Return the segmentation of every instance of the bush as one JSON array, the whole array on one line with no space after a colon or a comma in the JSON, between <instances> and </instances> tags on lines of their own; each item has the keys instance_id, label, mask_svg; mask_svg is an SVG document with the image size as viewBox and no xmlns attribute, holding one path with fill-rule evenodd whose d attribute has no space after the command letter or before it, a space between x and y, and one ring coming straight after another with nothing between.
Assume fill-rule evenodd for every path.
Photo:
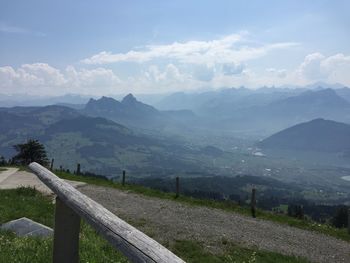
<instances>
[{"instance_id":1,"label":"bush","mask_svg":"<svg viewBox=\"0 0 350 263\"><path fill-rule=\"evenodd\" d=\"M332 219L332 223L335 227L339 228L343 228L348 226L348 209L350 209L346 206L341 206L343 207L338 208L336 213L334 217Z\"/></svg>"}]
</instances>

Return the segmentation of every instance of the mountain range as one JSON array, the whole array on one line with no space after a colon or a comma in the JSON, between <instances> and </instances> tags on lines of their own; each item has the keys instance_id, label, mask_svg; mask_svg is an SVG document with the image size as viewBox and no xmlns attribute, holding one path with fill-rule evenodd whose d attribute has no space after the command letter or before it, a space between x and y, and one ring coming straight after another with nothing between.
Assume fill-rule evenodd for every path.
<instances>
[{"instance_id":1,"label":"mountain range","mask_svg":"<svg viewBox=\"0 0 350 263\"><path fill-rule=\"evenodd\" d=\"M289 127L296 124L318 118L324 118L347 123L350 123L350 89L346 88L335 89L319 87L313 87L313 89L263 88L256 90L250 90L245 88L233 89L227 89L196 94L176 93L165 98L158 104L160 108L175 109L185 108L193 110L196 115L200 116L202 121L200 124L207 129L215 129L219 131L225 130L237 133L242 137L248 137L253 134L256 137L270 135L278 131Z\"/></svg>"},{"instance_id":2,"label":"mountain range","mask_svg":"<svg viewBox=\"0 0 350 263\"><path fill-rule=\"evenodd\" d=\"M85 115L80 111L63 106L54 105L42 107L26 107L0 108L0 155L10 158L14 153L13 145L24 142L30 138L35 138L44 144L49 156L55 159L55 167L62 166L73 170L79 162L83 169L101 174L114 175L124 169L139 174L150 174L167 175L185 170L208 171L208 167L202 158L209 158L213 155L204 147L193 147L162 136L152 137L132 130L120 124L102 117L93 117ZM160 114L151 107L137 102L131 96L127 96L121 103L117 103L122 109L135 106L133 113L118 111L136 119L142 119L141 113L145 110L145 117ZM102 106L110 101L114 107L115 101L103 97L98 103L103 102Z\"/></svg>"},{"instance_id":3,"label":"mountain range","mask_svg":"<svg viewBox=\"0 0 350 263\"><path fill-rule=\"evenodd\" d=\"M139 101L131 93L119 101L113 98L103 97L96 99L92 98L80 107L56 105L40 107L26 107L0 108L0 154L9 157L14 153L12 146L29 138L36 138L43 142L51 155L56 159L56 164L63 164L72 168L77 161L95 171L116 171L126 167L131 170L148 173L155 170L165 172L179 170L204 170L213 168L212 159L220 160L227 157L225 151L231 151L236 136L249 140L241 144L252 145L254 140L270 137L261 142L261 147L266 148L274 147L307 150L347 151L346 132L335 135L350 122L350 103L347 99L349 88L334 89L326 88L315 88L311 90L293 89L263 88L257 91L240 88L193 94L177 93L163 99L163 110ZM311 134L316 134L318 128L329 132L310 138ZM272 134L299 124L292 128L272 136ZM181 109L179 103L192 106ZM336 136L336 139L326 138L326 134ZM310 128L310 134L304 126ZM324 122L321 118L330 120ZM295 130L302 130L298 134ZM223 161L220 166L225 166ZM295 138L289 137L295 134ZM300 148L305 145L305 149Z\"/></svg>"},{"instance_id":4,"label":"mountain range","mask_svg":"<svg viewBox=\"0 0 350 263\"><path fill-rule=\"evenodd\" d=\"M189 110L184 110L160 111L152 106L143 103L137 100L132 94L129 94L120 101L107 97L103 97L99 99L90 99L89 101L81 111L81 113L90 116L101 117L109 119L128 126L143 129L164 129L175 124L175 126L181 126L185 122L196 119L194 113Z\"/></svg>"}]
</instances>

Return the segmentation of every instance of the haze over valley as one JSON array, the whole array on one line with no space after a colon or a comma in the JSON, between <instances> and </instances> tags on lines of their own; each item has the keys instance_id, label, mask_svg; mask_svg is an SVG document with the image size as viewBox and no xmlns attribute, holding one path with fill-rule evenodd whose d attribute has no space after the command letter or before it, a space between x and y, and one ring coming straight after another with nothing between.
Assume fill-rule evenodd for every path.
<instances>
[{"instance_id":1,"label":"haze over valley","mask_svg":"<svg viewBox=\"0 0 350 263\"><path fill-rule=\"evenodd\" d=\"M112 178L118 178L121 171L125 169L135 178L212 177L255 176L287 183L292 183L306 191L300 198L305 197L313 191L313 199L324 202L327 195L333 196L328 202L345 202L349 192L348 182L341 178L349 174L350 138L350 103L347 96L349 89L345 87L334 88L324 85L313 88L287 89L283 88L264 88L253 90L245 88L227 88L203 93L177 93L161 96L151 105L139 101L134 95L130 94L119 100L109 97L91 98L82 104L78 100L76 104L64 99L71 96L59 97L54 105L40 106L0 107L1 131L0 149L5 158L10 158L14 153L13 145L30 138L36 138L43 142L50 156L55 159L55 164L74 171L77 162L81 164L84 170ZM221 188L210 190L220 193ZM49 102L56 99L50 97Z\"/></svg>"},{"instance_id":2,"label":"haze over valley","mask_svg":"<svg viewBox=\"0 0 350 263\"><path fill-rule=\"evenodd\" d=\"M327 262L327 244L316 238L309 243L322 244L309 255L298 248L296 239L281 249L278 237L268 242L242 235L236 237L221 235L220 241L211 239L210 233L216 238L227 230L217 230L212 208L223 209L222 213L240 214L232 223L240 221L249 229L258 221L261 236L266 232L291 231L284 236L305 237L289 229L273 227L254 218L319 232L349 241L345 228L349 225L350 189L350 29L350 1L225 1L100 1L35 1L4 1L0 6L0 197L9 186L4 184L10 175L23 176L32 162L38 162L63 179L85 182L81 189L109 208L121 214L127 222L141 228L169 249L180 253L190 262L304 262ZM244 249L255 249L256 244L262 247L237 261L228 251L243 246L246 239L250 240ZM20 188L12 197L42 198L35 189ZM265 250L293 257L295 261L284 261L272 254L265 258ZM177 231L193 215L194 234L188 233L190 226ZM181 207L188 204L201 207L201 211ZM0 262L2 255L2 234L0 230ZM220 213L221 226L227 217ZM119 207L119 199L133 204L124 203ZM217 261L211 260L208 255L215 255ZM0 216L0 223L6 219Z\"/></svg>"}]
</instances>

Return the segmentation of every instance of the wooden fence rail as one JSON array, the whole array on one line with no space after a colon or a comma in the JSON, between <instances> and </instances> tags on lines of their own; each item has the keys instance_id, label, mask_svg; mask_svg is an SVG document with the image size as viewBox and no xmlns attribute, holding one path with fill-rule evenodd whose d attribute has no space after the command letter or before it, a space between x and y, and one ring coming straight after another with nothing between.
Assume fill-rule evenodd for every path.
<instances>
[{"instance_id":1,"label":"wooden fence rail","mask_svg":"<svg viewBox=\"0 0 350 263\"><path fill-rule=\"evenodd\" d=\"M39 179L57 195L56 202L53 262L77 263L79 259L78 250L79 239L80 217L88 223L112 245L119 250L133 262L184 262L184 261L157 242L124 221L99 204L83 194L66 182L58 177L47 169L37 163L33 162L29 166L32 171L37 175Z\"/></svg>"}]
</instances>

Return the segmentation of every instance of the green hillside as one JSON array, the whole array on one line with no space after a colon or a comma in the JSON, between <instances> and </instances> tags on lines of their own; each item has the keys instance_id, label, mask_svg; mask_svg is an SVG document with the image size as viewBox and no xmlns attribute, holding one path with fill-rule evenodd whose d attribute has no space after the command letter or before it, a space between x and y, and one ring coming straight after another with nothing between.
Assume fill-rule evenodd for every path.
<instances>
[{"instance_id":1,"label":"green hillside","mask_svg":"<svg viewBox=\"0 0 350 263\"><path fill-rule=\"evenodd\" d=\"M61 106L48 106L46 107L29 107L7 108L0 109L0 123L5 124L0 127L1 134L0 139L0 154L8 158L12 157L14 153L13 145L23 142L30 138L39 139L45 146L49 157L56 159L54 164L56 168L61 166L72 171L76 168L76 164L80 163L84 171L95 172L101 174L115 175L120 173L123 168L141 175L153 174L162 175L194 170L198 172L214 169L208 161L212 158L213 149L209 148L194 147L185 143L176 141L169 137L153 137L135 132L128 128L112 121L99 117L88 117L75 110ZM221 152L217 159L226 162L230 155Z\"/></svg>"},{"instance_id":2,"label":"green hillside","mask_svg":"<svg viewBox=\"0 0 350 263\"><path fill-rule=\"evenodd\" d=\"M271 136L259 143L259 146L268 149L279 149L303 151L332 152L337 152L342 153L350 150L350 125L329 120L320 119L316 119L309 122L299 124L279 132Z\"/></svg>"}]
</instances>

